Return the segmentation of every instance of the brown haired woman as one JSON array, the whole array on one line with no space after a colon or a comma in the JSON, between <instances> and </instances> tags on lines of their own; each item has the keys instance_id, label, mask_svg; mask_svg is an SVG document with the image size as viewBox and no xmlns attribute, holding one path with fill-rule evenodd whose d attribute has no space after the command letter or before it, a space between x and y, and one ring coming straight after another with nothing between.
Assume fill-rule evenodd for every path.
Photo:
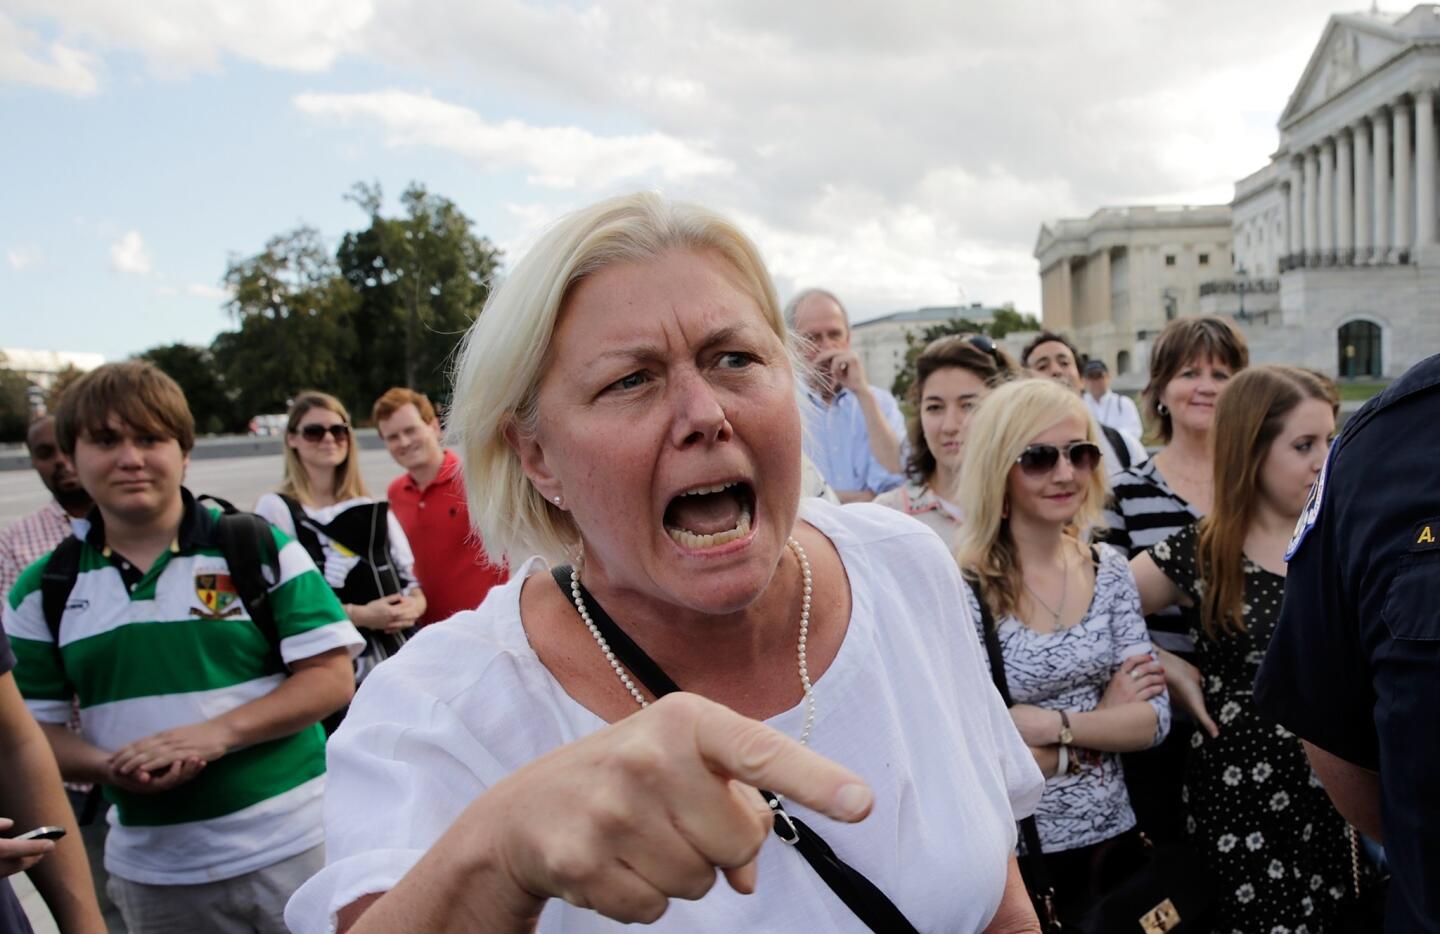
<instances>
[{"instance_id":1,"label":"brown haired woman","mask_svg":"<svg viewBox=\"0 0 1440 934\"><path fill-rule=\"evenodd\" d=\"M412 551L402 528L385 503L369 498L360 473L348 412L338 399L324 392L309 391L298 394L288 414L284 453L284 478L278 492L261 495L253 511L298 540L310 555L344 605L346 614L366 639L365 651L356 661L357 683L376 665L397 650L427 605L414 579ZM340 721L327 722L327 733Z\"/></svg>"},{"instance_id":2,"label":"brown haired woman","mask_svg":"<svg viewBox=\"0 0 1440 934\"><path fill-rule=\"evenodd\" d=\"M1213 507L1205 518L1135 557L1131 563L1146 613L1180 602L1198 605L1201 627L1192 633L1203 678L1203 733L1197 732L1184 774L1185 825L1190 840L1218 880L1216 930L1327 930L1352 881L1348 829L1310 770L1299 739L1257 713L1251 688L1280 612L1287 543L1326 458L1338 408L1334 386L1316 374L1293 367L1262 366L1238 375L1220 397L1216 412ZM1171 690L1182 693L1186 686L1172 679Z\"/></svg>"},{"instance_id":3,"label":"brown haired woman","mask_svg":"<svg viewBox=\"0 0 1440 934\"><path fill-rule=\"evenodd\" d=\"M1150 378L1141 400L1147 420L1164 445L1154 458L1111 476L1112 496L1105 513L1106 541L1133 557L1208 513L1214 497L1212 435L1218 396L1228 381L1249 364L1248 348L1244 337L1226 318L1196 317L1171 320L1153 344L1149 365ZM1141 826L1156 840L1167 842L1181 838L1179 777L1195 725L1179 716L1169 737L1159 748L1125 757L1126 780ZM1176 706L1188 711L1188 698L1198 693L1197 672L1189 660L1195 645L1188 632L1198 625L1191 612L1171 607L1146 618L1153 642L1169 674L1180 677L1189 690L1175 693Z\"/></svg>"},{"instance_id":4,"label":"brown haired woman","mask_svg":"<svg viewBox=\"0 0 1440 934\"><path fill-rule=\"evenodd\" d=\"M907 420L910 454L906 468L908 483L877 496L875 502L903 512L923 522L950 544L961 516L953 500L964 455L965 434L971 414L992 388L1014 377L1019 368L988 336L975 334L942 337L929 343L915 361L916 376L910 392L911 414Z\"/></svg>"}]
</instances>

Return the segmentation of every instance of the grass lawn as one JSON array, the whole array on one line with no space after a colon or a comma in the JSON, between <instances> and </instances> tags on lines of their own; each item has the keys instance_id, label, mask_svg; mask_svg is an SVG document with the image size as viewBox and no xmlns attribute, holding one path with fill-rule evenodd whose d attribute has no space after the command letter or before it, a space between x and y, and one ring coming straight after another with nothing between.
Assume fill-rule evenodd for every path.
<instances>
[{"instance_id":1,"label":"grass lawn","mask_svg":"<svg viewBox=\"0 0 1440 934\"><path fill-rule=\"evenodd\" d=\"M1364 402L1377 395L1389 385L1389 381L1353 380L1339 380L1338 385L1341 401L1351 401Z\"/></svg>"}]
</instances>

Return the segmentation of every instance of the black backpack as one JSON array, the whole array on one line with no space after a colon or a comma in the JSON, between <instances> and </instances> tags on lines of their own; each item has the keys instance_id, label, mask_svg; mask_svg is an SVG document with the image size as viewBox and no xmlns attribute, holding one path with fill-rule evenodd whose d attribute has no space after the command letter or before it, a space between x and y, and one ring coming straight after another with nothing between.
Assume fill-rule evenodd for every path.
<instances>
[{"instance_id":1,"label":"black backpack","mask_svg":"<svg viewBox=\"0 0 1440 934\"><path fill-rule=\"evenodd\" d=\"M198 501L210 500L221 508L222 513L216 520L216 543L224 556L237 593L252 621L264 636L275 657L279 658L279 632L267 594L280 578L279 556L271 525L264 519L251 513L240 512L229 501L204 494ZM53 640L58 648L60 626L65 608L77 579L83 542L72 534L64 539L52 552L42 577L41 588L43 613Z\"/></svg>"}]
</instances>

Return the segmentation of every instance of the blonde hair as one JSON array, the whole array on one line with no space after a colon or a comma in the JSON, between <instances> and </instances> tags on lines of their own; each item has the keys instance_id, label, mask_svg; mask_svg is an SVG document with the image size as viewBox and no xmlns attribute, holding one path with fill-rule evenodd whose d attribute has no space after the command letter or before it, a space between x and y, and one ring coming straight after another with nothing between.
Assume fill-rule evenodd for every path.
<instances>
[{"instance_id":1,"label":"blonde hair","mask_svg":"<svg viewBox=\"0 0 1440 934\"><path fill-rule=\"evenodd\" d=\"M978 599L986 600L996 620L1015 612L1021 583L1021 568L1009 530L1007 507L1009 477L1020 455L1036 436L1066 419L1076 419L1085 426L1085 441L1098 444L1096 426L1079 394L1051 379L1027 378L999 386L982 401L970 424L957 495L964 519L956 538L956 560L979 581ZM1082 539L1098 526L1109 486L1103 461L1092 471L1083 503L1066 533Z\"/></svg>"},{"instance_id":2,"label":"blonde hair","mask_svg":"<svg viewBox=\"0 0 1440 934\"><path fill-rule=\"evenodd\" d=\"M297 434L300 421L306 413L316 408L322 408L339 415L351 429L345 460L334 468L334 496L337 501L368 496L358 464L354 427L345 406L334 396L327 393L312 390L299 393L290 407L287 420L287 442L284 446L284 476L277 492L306 504L315 504L308 475L296 449L288 443L288 437Z\"/></svg>"},{"instance_id":3,"label":"blonde hair","mask_svg":"<svg viewBox=\"0 0 1440 934\"><path fill-rule=\"evenodd\" d=\"M545 233L494 292L466 336L456 369L447 444L461 451L471 519L489 554L508 556L512 561L537 554L553 561L573 553L580 535L569 514L549 503L531 484L505 434L511 428L523 437L535 436L538 387L550 364L550 345L561 310L570 293L582 280L610 266L653 262L674 249L713 252L739 273L740 284L760 308L767 324L789 353L791 346L774 286L754 244L730 222L699 206L671 201L652 191L607 199L562 218Z\"/></svg>"}]
</instances>

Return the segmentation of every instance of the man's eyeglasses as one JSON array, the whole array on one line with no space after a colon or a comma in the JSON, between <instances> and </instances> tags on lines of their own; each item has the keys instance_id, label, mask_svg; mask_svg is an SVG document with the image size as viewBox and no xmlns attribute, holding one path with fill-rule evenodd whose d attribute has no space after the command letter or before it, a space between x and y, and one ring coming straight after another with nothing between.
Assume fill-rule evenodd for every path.
<instances>
[{"instance_id":1,"label":"man's eyeglasses","mask_svg":"<svg viewBox=\"0 0 1440 934\"><path fill-rule=\"evenodd\" d=\"M1092 471L1098 466L1102 458L1102 452L1098 445L1088 442L1074 442L1062 448L1052 444L1037 444L1028 446L1015 461L1027 475L1037 476L1049 473L1058 463L1062 452L1076 471Z\"/></svg>"},{"instance_id":2,"label":"man's eyeglasses","mask_svg":"<svg viewBox=\"0 0 1440 934\"><path fill-rule=\"evenodd\" d=\"M328 426L324 426L316 424L307 425L300 429L299 433L307 442L319 444L329 433L337 443L346 441L350 433L350 426L341 423Z\"/></svg>"}]
</instances>

